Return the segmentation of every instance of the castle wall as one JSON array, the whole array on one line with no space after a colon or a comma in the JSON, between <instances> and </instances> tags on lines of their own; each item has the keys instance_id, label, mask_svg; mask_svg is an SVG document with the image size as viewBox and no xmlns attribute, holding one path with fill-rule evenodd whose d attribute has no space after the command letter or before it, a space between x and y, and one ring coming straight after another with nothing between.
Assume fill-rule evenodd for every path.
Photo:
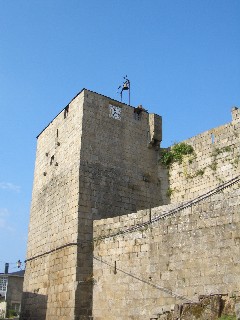
<instances>
[{"instance_id":1,"label":"castle wall","mask_svg":"<svg viewBox=\"0 0 240 320\"><path fill-rule=\"evenodd\" d=\"M187 201L196 197L214 188L223 182L231 179L240 173L240 109L234 108L232 110L232 122L227 124L210 130L189 139L184 142L193 146L194 150L193 154L184 157L182 164L174 163L170 168L168 181L166 181L166 170L163 166L159 165L159 177L163 182L165 189L164 193L169 195L169 201L172 203Z\"/></svg>"},{"instance_id":2,"label":"castle wall","mask_svg":"<svg viewBox=\"0 0 240 320\"><path fill-rule=\"evenodd\" d=\"M239 295L240 289L239 252L240 217L239 213L240 201L239 179L227 188L222 188L203 199L198 199L195 203L184 209L179 207L177 211L170 211L180 205L174 204L160 207L150 210L143 210L124 216L94 221L93 284L93 316L94 320L126 319L143 320L157 317L164 310L171 309L175 303L182 303L188 301L198 301L198 295L222 294ZM156 217L166 212L170 215L153 223L145 224ZM139 226L134 232L131 228Z\"/></svg>"},{"instance_id":3,"label":"castle wall","mask_svg":"<svg viewBox=\"0 0 240 320\"><path fill-rule=\"evenodd\" d=\"M34 179L28 239L26 269L24 282L21 319L43 320L48 319L69 319L74 317L75 301L75 293L74 286L76 278L76 263L77 247L68 245L77 242L78 234L79 176L80 154L82 127L83 95L80 95L53 120L38 137Z\"/></svg>"},{"instance_id":4,"label":"castle wall","mask_svg":"<svg viewBox=\"0 0 240 320\"><path fill-rule=\"evenodd\" d=\"M153 116L144 111L139 115L134 114L134 108L84 89L43 131L38 137L36 161L27 253L27 264L24 283L23 306L21 320L38 320L73 319L80 320L89 319L92 313L92 305L93 285L92 281L93 265L92 247L93 219L98 219L126 214L136 210L148 208L151 204L156 206L162 203L161 191L157 176L157 168L158 154L156 150L161 134L161 120L159 116ZM110 104L120 111L120 117L112 116Z\"/></svg>"},{"instance_id":5,"label":"castle wall","mask_svg":"<svg viewBox=\"0 0 240 320\"><path fill-rule=\"evenodd\" d=\"M82 126L83 134L81 142L81 155L79 177L79 209L78 238L79 245L78 247L76 289L76 308L75 313L81 319L88 319L92 311L92 305L93 285L92 281L93 267L93 253L92 246L93 220L117 216L129 213L139 209L149 208L150 203L157 205L162 204L161 192L157 177L157 169L158 153L153 146L149 148L149 142L159 137L159 131L161 131L161 122L159 116L151 120L151 129L148 113L143 111L138 118L134 112L134 108L84 89L83 119ZM111 105L121 109L117 109L120 113L118 119L111 117Z\"/></svg>"},{"instance_id":6,"label":"castle wall","mask_svg":"<svg viewBox=\"0 0 240 320\"><path fill-rule=\"evenodd\" d=\"M93 316L94 320L107 319L131 319L142 320L155 314L164 306L168 307L184 298L193 299L200 294L239 292L239 190L236 181L231 185L201 199L185 209L179 207L178 211L170 211L181 202L190 200L239 175L239 109L232 109L233 119L231 123L185 141L194 147L194 155L184 157L183 164L173 164L169 171L158 164L159 157L158 146L161 139L161 117L149 113L141 108L137 109L85 89L42 131L38 138L30 221L21 320L87 320ZM121 230L143 223L148 221L138 231L115 235ZM165 220L152 221L162 212L169 213ZM159 206L171 202L170 206Z\"/></svg>"},{"instance_id":7,"label":"castle wall","mask_svg":"<svg viewBox=\"0 0 240 320\"><path fill-rule=\"evenodd\" d=\"M149 148L150 138L150 119L152 115L143 110L138 121L133 108L121 103L89 91L85 90L84 101L84 115L83 128L84 134L82 138L80 183L88 198L93 219L98 219L125 214L141 209L148 208L150 203L154 206L162 205L162 198L160 186L158 183L157 174L158 152L153 146ZM121 119L115 119L109 116L109 105L113 105L121 108ZM155 115L155 127L161 130L160 116Z\"/></svg>"}]
</instances>

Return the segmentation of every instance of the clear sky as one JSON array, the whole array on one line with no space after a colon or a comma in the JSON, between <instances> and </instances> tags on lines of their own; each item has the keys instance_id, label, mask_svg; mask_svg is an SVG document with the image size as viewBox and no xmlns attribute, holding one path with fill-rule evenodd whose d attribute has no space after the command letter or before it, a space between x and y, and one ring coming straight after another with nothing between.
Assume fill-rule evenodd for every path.
<instances>
[{"instance_id":1,"label":"clear sky","mask_svg":"<svg viewBox=\"0 0 240 320\"><path fill-rule=\"evenodd\" d=\"M131 105L136 106L140 104L150 112L157 113L163 117L163 146L165 147L231 121L230 111L232 106L240 106L240 0L235 0L82 0L0 0L0 137L0 272L4 272L4 262L10 262L10 271L17 271L15 261L25 259L26 245L34 167L36 143L36 137L42 130L69 102L84 87L120 101L120 96L116 92L118 87L123 81L123 76L127 75L131 82ZM128 102L126 94L122 101Z\"/></svg>"}]
</instances>

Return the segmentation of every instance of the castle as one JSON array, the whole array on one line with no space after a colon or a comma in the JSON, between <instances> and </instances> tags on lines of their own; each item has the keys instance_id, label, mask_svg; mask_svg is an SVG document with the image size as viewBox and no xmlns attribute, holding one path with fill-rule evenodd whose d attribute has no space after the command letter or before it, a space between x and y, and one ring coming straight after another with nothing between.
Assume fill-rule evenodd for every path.
<instances>
[{"instance_id":1,"label":"castle","mask_svg":"<svg viewBox=\"0 0 240 320\"><path fill-rule=\"evenodd\" d=\"M163 153L169 155L174 149L161 150L160 145L162 138L162 118L155 114L150 114L140 106L135 108L83 88L38 136L27 253L21 320L76 320L169 319L181 311L175 308L185 302L196 302L199 296L218 295L237 298L240 294L240 262L239 257L240 231L239 192L240 174L240 110L233 107L231 123L210 130L183 142L180 146L191 146L191 152L185 153L167 165L161 161ZM219 305L218 315L225 309ZM188 316L180 319L192 319Z\"/></svg>"}]
</instances>

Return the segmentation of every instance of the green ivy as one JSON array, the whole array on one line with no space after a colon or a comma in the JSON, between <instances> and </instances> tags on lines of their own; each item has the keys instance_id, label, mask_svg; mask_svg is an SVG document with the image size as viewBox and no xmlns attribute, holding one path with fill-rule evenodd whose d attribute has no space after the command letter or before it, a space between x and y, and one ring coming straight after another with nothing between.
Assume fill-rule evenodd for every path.
<instances>
[{"instance_id":1,"label":"green ivy","mask_svg":"<svg viewBox=\"0 0 240 320\"><path fill-rule=\"evenodd\" d=\"M190 145L183 142L182 143L174 144L172 148L168 150L164 150L161 152L161 156L160 161L163 165L169 168L174 162L178 162L180 164L182 163L183 159L184 156L187 155L192 154L194 151L193 147Z\"/></svg>"}]
</instances>

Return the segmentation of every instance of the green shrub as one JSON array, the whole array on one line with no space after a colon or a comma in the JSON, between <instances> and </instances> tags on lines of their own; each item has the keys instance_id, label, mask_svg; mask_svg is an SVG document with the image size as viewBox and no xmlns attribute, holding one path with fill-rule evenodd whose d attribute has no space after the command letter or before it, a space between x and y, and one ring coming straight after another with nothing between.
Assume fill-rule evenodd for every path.
<instances>
[{"instance_id":1,"label":"green shrub","mask_svg":"<svg viewBox=\"0 0 240 320\"><path fill-rule=\"evenodd\" d=\"M9 309L7 313L7 317L10 318L18 316L18 314L15 310L11 309Z\"/></svg>"},{"instance_id":2,"label":"green shrub","mask_svg":"<svg viewBox=\"0 0 240 320\"><path fill-rule=\"evenodd\" d=\"M183 159L184 156L187 155L192 154L194 151L193 147L183 142L182 143L174 144L172 148L169 150L162 151L160 162L165 166L169 168L172 164L172 163L177 162L180 164L182 163Z\"/></svg>"}]
</instances>

